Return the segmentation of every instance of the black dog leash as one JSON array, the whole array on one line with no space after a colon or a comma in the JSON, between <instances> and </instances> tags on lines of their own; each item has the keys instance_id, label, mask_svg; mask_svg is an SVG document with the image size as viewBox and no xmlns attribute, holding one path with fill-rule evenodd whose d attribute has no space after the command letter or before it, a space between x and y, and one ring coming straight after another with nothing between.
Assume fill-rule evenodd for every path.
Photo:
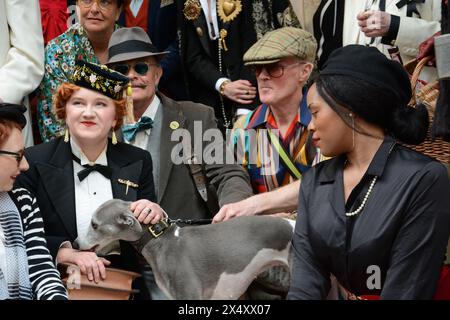
<instances>
[{"instance_id":1,"label":"black dog leash","mask_svg":"<svg viewBox=\"0 0 450 320\"><path fill-rule=\"evenodd\" d=\"M192 225L200 225L211 224L212 220L213 219L171 219L169 218L168 220L170 224L174 223L178 223Z\"/></svg>"}]
</instances>

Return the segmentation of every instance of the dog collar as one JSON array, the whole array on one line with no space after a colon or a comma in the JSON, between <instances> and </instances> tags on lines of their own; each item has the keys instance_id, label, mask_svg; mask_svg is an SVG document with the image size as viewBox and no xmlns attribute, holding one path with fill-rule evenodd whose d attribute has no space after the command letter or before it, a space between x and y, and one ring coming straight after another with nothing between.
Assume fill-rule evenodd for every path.
<instances>
[{"instance_id":1,"label":"dog collar","mask_svg":"<svg viewBox=\"0 0 450 320\"><path fill-rule=\"evenodd\" d=\"M131 242L138 252L141 252L142 250L149 241L153 239L157 238L164 234L165 231L169 228L171 224L169 220L167 219L162 219L156 224L148 226L146 225L144 226L144 230L145 230L143 234L139 240L132 242Z\"/></svg>"}]
</instances>

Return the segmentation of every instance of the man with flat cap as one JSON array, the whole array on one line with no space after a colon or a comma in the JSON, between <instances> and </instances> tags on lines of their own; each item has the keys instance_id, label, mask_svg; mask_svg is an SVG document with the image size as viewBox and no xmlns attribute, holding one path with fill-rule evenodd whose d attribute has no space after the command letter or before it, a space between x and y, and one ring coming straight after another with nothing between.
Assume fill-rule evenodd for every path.
<instances>
[{"instance_id":1,"label":"man with flat cap","mask_svg":"<svg viewBox=\"0 0 450 320\"><path fill-rule=\"evenodd\" d=\"M257 133L255 141L268 140L267 144L256 144L257 151L252 147L252 143L246 143L243 163L250 176L253 190L256 194L264 193L301 180L302 174L308 170L312 164L320 160L320 155L313 144L307 129L311 116L307 106L306 97L304 87L313 69L316 56L317 43L311 34L301 29L292 27L285 27L267 33L246 52L243 58L245 65L253 66L258 84L258 90L262 104L255 110L246 116L239 119L235 126L235 133L235 143L243 141L249 130ZM238 203L224 206L214 218L215 223L235 216L254 214L259 205L265 203L263 195L257 195ZM284 212L295 209L296 201L282 201L287 204L291 203L295 206L275 208L269 213ZM298 187L292 191L284 194L278 194L279 199L285 199L289 195L293 195L297 199ZM264 166L264 161L270 161L279 165L271 166ZM257 155L258 159L248 159L253 155Z\"/></svg>"},{"instance_id":2,"label":"man with flat cap","mask_svg":"<svg viewBox=\"0 0 450 320\"><path fill-rule=\"evenodd\" d=\"M170 140L174 130L184 130L190 134L191 140L190 146L193 150L194 140L202 140L202 136L195 136L194 125L202 128L201 135L208 129L216 129L218 137L222 137L217 127L213 109L204 105L187 101L176 102L157 91L157 86L163 73L159 62L166 52L160 52L152 43L146 32L140 27L119 29L114 32L109 43L109 56L108 65L113 69L129 77L132 88L135 124L122 127L122 140L149 151L152 157L155 188L157 201L172 219L200 219L211 218L218 210L219 206L245 199L253 194L249 182L248 175L240 166L232 164L195 162L191 165L185 163L175 164L172 159L172 154L179 142ZM203 142L201 152L206 153L205 148L212 150L225 150L224 143L222 139L209 143ZM176 155L187 156L186 149ZM194 154L197 158L201 158L203 154ZM157 298L152 292L152 298Z\"/></svg>"}]
</instances>

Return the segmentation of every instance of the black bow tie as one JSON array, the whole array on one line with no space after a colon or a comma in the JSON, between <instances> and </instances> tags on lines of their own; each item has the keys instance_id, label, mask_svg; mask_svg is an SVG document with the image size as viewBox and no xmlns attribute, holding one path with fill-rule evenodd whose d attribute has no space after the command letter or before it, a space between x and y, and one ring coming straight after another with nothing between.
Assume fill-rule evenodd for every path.
<instances>
[{"instance_id":1,"label":"black bow tie","mask_svg":"<svg viewBox=\"0 0 450 320\"><path fill-rule=\"evenodd\" d=\"M81 183L92 171L96 171L103 175L106 179L111 179L112 175L112 170L110 167L98 164L93 164L95 165L83 165L84 169L78 172L77 175ZM73 160L80 164L81 164L81 162L79 158L74 155L72 155Z\"/></svg>"}]
</instances>

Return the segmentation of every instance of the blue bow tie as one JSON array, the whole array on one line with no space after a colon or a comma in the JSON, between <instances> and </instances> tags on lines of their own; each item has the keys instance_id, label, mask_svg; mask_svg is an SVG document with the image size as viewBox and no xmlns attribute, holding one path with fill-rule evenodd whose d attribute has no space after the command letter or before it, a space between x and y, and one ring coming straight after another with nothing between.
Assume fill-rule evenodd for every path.
<instances>
[{"instance_id":1,"label":"blue bow tie","mask_svg":"<svg viewBox=\"0 0 450 320\"><path fill-rule=\"evenodd\" d=\"M143 116L137 123L133 124L124 124L122 128L123 137L129 142L134 141L135 138L137 133L144 130L151 129L153 126L153 121L150 117Z\"/></svg>"}]
</instances>

